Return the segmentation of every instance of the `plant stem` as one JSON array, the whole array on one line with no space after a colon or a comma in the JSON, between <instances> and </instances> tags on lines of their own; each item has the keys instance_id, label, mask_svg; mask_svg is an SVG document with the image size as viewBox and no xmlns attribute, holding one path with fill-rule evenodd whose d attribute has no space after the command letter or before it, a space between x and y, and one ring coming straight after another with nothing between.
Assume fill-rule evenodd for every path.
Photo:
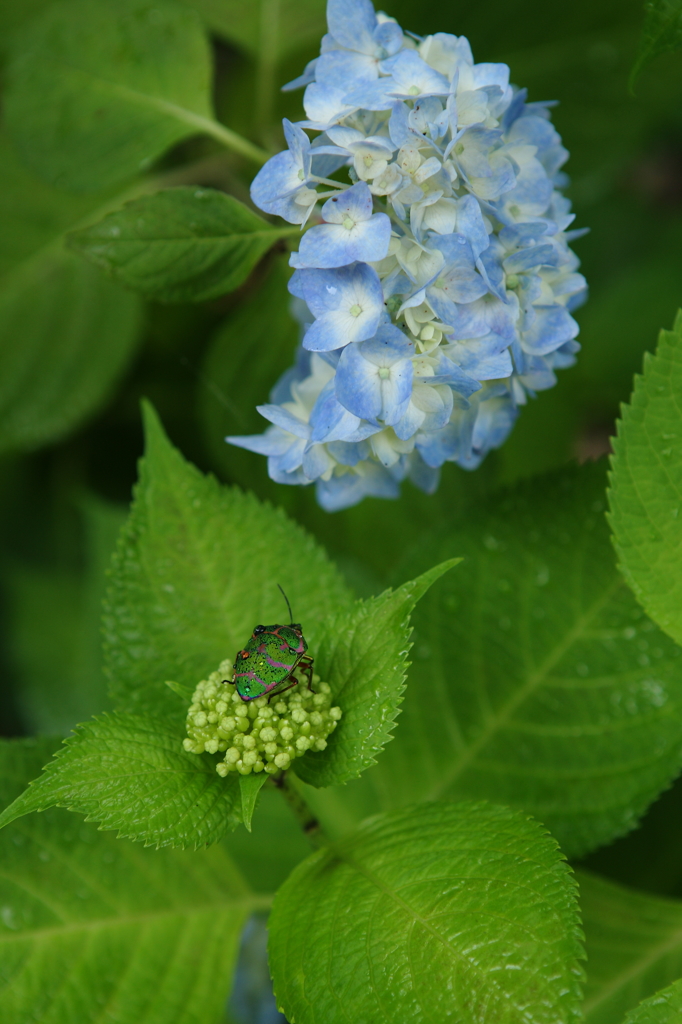
<instances>
[{"instance_id":1,"label":"plant stem","mask_svg":"<svg viewBox=\"0 0 682 1024\"><path fill-rule=\"evenodd\" d=\"M316 849L327 845L328 841L323 832L320 823L308 806L292 779L289 773L285 771L280 775L272 778L272 782L280 791L289 805L311 845Z\"/></svg>"},{"instance_id":2,"label":"plant stem","mask_svg":"<svg viewBox=\"0 0 682 1024\"><path fill-rule=\"evenodd\" d=\"M271 156L268 152L252 143L242 136L214 120L197 116L191 119L198 129L213 137L228 149L260 165L264 164Z\"/></svg>"}]
</instances>

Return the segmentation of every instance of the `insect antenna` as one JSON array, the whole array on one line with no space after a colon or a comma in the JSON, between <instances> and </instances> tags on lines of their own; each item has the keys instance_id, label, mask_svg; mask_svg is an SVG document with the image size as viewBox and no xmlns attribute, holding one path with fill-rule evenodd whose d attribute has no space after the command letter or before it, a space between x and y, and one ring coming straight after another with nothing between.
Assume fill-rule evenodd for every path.
<instances>
[{"instance_id":1,"label":"insect antenna","mask_svg":"<svg viewBox=\"0 0 682 1024\"><path fill-rule=\"evenodd\" d=\"M282 585L277 584L277 585L281 592L285 600L287 605L290 618L290 624L293 624L293 615L290 603L286 594L281 586Z\"/></svg>"}]
</instances>

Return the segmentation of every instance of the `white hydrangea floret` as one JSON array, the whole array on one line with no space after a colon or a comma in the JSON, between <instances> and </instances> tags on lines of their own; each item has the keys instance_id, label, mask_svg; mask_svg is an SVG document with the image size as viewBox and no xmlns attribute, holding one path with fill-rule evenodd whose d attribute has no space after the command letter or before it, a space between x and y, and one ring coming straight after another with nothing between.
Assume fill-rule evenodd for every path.
<instances>
[{"instance_id":1,"label":"white hydrangea floret","mask_svg":"<svg viewBox=\"0 0 682 1024\"><path fill-rule=\"evenodd\" d=\"M314 673L312 684L314 692L308 690L306 676L294 670L300 684L283 693L272 696L269 703L265 696L249 702L243 702L236 690L224 681L233 679L233 663L225 659L218 669L197 685L187 715L187 737L183 742L184 749L191 753L225 753L216 766L217 773L224 777L231 772L247 775L264 771L270 774L289 768L293 760L307 752L325 750L329 736L342 716L341 708L332 705L331 688Z\"/></svg>"}]
</instances>

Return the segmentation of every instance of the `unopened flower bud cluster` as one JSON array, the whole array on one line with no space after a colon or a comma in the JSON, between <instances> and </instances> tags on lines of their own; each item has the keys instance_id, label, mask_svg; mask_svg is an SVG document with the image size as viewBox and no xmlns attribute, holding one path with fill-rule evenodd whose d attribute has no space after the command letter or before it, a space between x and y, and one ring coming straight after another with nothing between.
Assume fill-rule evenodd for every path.
<instances>
[{"instance_id":1,"label":"unopened flower bud cluster","mask_svg":"<svg viewBox=\"0 0 682 1024\"><path fill-rule=\"evenodd\" d=\"M198 684L188 711L186 727L188 735L183 744L185 750L195 754L225 752L225 756L216 766L216 771L223 777L234 771L244 775L265 771L270 774L289 768L292 760L308 751L320 751L326 749L328 737L342 717L341 708L331 706L331 691L329 685L313 674L313 693L307 688L305 675L295 670L299 685L268 700L265 696L249 702L243 702L235 688L223 681L232 679L234 664L226 659L209 677Z\"/></svg>"}]
</instances>

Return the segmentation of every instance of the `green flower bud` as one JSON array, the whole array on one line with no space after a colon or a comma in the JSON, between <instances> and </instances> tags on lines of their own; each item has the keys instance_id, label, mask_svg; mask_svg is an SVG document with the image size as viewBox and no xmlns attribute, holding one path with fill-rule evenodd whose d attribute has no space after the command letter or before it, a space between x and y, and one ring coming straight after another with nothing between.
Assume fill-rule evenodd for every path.
<instances>
[{"instance_id":1,"label":"green flower bud","mask_svg":"<svg viewBox=\"0 0 682 1024\"><path fill-rule=\"evenodd\" d=\"M183 742L183 748L190 753L225 753L215 766L219 776L225 777L232 772L244 775L262 772L272 774L290 767L292 760L310 751L325 750L329 736L342 716L341 708L332 706L331 687L317 676L313 676L313 692L308 690L306 677L294 670L300 685L277 696L269 705L266 696L245 704L234 689L222 681L232 679L232 662L224 661L218 670L197 685L187 715L187 737Z\"/></svg>"}]
</instances>

